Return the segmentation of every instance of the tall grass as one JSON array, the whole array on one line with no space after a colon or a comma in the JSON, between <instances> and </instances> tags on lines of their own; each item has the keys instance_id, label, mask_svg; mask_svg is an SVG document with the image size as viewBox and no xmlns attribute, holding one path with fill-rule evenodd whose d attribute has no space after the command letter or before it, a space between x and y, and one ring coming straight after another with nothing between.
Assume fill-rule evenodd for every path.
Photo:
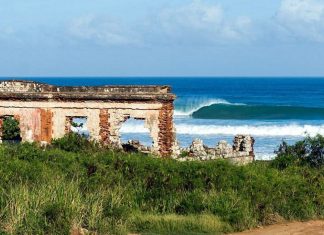
<instances>
[{"instance_id":1,"label":"tall grass","mask_svg":"<svg viewBox=\"0 0 324 235\"><path fill-rule=\"evenodd\" d=\"M99 234L126 234L130 233L163 234L216 234L234 231L239 231L259 225L269 224L284 220L304 220L316 218L324 218L324 167L313 168L306 165L292 164L280 169L270 163L258 162L245 166L236 166L224 161L196 162L178 162L171 160L159 159L139 154L130 154L91 147L87 150L70 152L61 150L59 146L44 149L32 144L21 144L17 145L0 145L0 234L69 234L74 231L81 230Z\"/></svg>"},{"instance_id":2,"label":"tall grass","mask_svg":"<svg viewBox=\"0 0 324 235\"><path fill-rule=\"evenodd\" d=\"M182 234L220 234L223 232L230 231L229 226L220 220L217 216L210 214L186 215L169 214L165 215L153 214L143 214L139 213L134 215L130 220L134 231L142 233L152 233L153 230L154 233L171 235Z\"/></svg>"}]
</instances>

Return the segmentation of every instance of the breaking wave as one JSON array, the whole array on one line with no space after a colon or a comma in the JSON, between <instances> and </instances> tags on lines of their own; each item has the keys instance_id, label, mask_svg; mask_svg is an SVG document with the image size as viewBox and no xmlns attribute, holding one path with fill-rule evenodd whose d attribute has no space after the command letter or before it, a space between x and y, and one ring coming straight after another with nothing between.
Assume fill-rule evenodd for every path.
<instances>
[{"instance_id":1,"label":"breaking wave","mask_svg":"<svg viewBox=\"0 0 324 235\"><path fill-rule=\"evenodd\" d=\"M277 106L255 105L239 105L217 104L210 104L212 105L207 105L198 109L191 114L192 118L203 119L221 119L250 120L248 119L257 120L291 119L310 120L319 120L324 119L324 108L301 107L295 106Z\"/></svg>"},{"instance_id":2,"label":"breaking wave","mask_svg":"<svg viewBox=\"0 0 324 235\"><path fill-rule=\"evenodd\" d=\"M213 105L217 105L221 104L226 105L243 105L245 104L237 103L231 103L226 100L222 99L208 99L206 100L199 100L189 101L183 108L175 109L174 114L176 116L189 116L193 114L194 112L198 111L203 108L206 107Z\"/></svg>"},{"instance_id":3,"label":"breaking wave","mask_svg":"<svg viewBox=\"0 0 324 235\"><path fill-rule=\"evenodd\" d=\"M299 137L305 136L307 135L314 136L318 134L324 135L324 125L303 125L297 124L275 125L261 125L257 126L251 125L239 125L235 126L229 125L202 125L180 124L176 124L176 134L193 135L228 135L245 134L249 134L253 136L276 137L286 136ZM120 131L123 133L148 133L148 130L144 126L139 124L135 124L127 125L125 124Z\"/></svg>"}]
</instances>

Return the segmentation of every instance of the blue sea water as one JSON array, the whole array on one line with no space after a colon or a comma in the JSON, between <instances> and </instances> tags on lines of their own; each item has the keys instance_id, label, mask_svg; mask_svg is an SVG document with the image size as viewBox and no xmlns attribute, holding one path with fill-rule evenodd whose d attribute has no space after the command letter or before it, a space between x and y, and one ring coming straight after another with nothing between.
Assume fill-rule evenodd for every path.
<instances>
[{"instance_id":1,"label":"blue sea water","mask_svg":"<svg viewBox=\"0 0 324 235\"><path fill-rule=\"evenodd\" d=\"M308 135L324 134L324 79L318 78L202 78L196 77L170 78L157 77L115 78L86 78L82 77L56 78L36 77L38 78L22 78L28 80L33 80L58 85L160 85L170 85L177 96L175 103L175 122L178 140L182 146L188 146L194 138L201 138L208 146L215 146L219 140L224 139L231 142L235 134L250 134L256 139L255 150L258 159L268 159L274 156L274 152L283 139L292 143ZM142 122L130 120L121 129L123 142L129 139L139 139L146 144L150 144L151 140Z\"/></svg>"}]
</instances>

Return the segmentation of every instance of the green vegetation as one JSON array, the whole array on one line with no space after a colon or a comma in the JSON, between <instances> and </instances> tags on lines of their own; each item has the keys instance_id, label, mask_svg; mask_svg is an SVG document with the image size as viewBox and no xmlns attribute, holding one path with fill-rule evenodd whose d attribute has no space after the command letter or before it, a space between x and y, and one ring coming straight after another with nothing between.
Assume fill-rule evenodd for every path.
<instances>
[{"instance_id":1,"label":"green vegetation","mask_svg":"<svg viewBox=\"0 0 324 235\"><path fill-rule=\"evenodd\" d=\"M315 167L319 168L324 166L324 136L318 135L312 138L307 136L304 140L298 142L293 145L289 146L285 141L279 147L277 153L277 157L272 164L280 169L285 168L293 164L302 166L307 165L311 167Z\"/></svg>"},{"instance_id":2,"label":"green vegetation","mask_svg":"<svg viewBox=\"0 0 324 235\"><path fill-rule=\"evenodd\" d=\"M106 234L126 234L130 233L153 234L217 234L234 231L239 231L262 224L269 224L282 220L302 220L324 218L324 166L307 164L302 161L288 161L283 166L274 162L258 162L245 166L235 166L223 161L197 162L178 162L171 160L159 159L139 154L130 154L102 149L90 142L85 142L75 135L70 135L55 141L52 146L43 149L34 144L0 145L0 234L70 234L71 230L86 229L89 233ZM290 150L279 154L282 159L293 154ZM286 145L289 150L295 147Z\"/></svg>"},{"instance_id":3,"label":"green vegetation","mask_svg":"<svg viewBox=\"0 0 324 235\"><path fill-rule=\"evenodd\" d=\"M19 141L21 140L20 133L19 121L10 116L4 118L2 128L2 139L4 140L15 141Z\"/></svg>"},{"instance_id":4,"label":"green vegetation","mask_svg":"<svg viewBox=\"0 0 324 235\"><path fill-rule=\"evenodd\" d=\"M92 151L96 152L97 150L101 150L97 142L91 141L89 140L84 136L77 133L71 132L59 139L54 139L52 142L52 147L67 151L68 152L75 152Z\"/></svg>"}]
</instances>

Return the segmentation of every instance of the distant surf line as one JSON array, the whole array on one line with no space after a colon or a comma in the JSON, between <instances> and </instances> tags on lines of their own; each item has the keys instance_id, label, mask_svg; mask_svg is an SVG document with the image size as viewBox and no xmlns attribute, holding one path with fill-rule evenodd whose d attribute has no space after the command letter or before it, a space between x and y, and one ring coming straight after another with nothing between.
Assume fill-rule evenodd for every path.
<instances>
[{"instance_id":1,"label":"distant surf line","mask_svg":"<svg viewBox=\"0 0 324 235\"><path fill-rule=\"evenodd\" d=\"M192 135L228 135L245 134L249 134L254 136L269 137L284 137L286 136L299 137L308 136L306 135L314 136L318 134L324 135L324 125L308 125L294 124L272 125L208 125L186 124L175 124L177 134ZM121 129L121 133L148 133L148 129L144 128L144 125L131 123L125 123Z\"/></svg>"}]
</instances>

